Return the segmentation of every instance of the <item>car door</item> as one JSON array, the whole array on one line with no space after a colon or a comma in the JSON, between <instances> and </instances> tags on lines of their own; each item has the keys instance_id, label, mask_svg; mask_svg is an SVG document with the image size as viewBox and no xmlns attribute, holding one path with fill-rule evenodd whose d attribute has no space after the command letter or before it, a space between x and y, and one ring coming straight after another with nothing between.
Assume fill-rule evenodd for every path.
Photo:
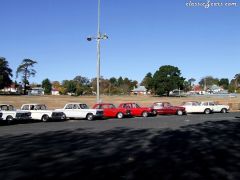
<instances>
[{"instance_id":1,"label":"car door","mask_svg":"<svg viewBox=\"0 0 240 180\"><path fill-rule=\"evenodd\" d=\"M164 114L163 103L154 103L153 107L156 111L157 109L158 114Z\"/></svg>"},{"instance_id":2,"label":"car door","mask_svg":"<svg viewBox=\"0 0 240 180\"><path fill-rule=\"evenodd\" d=\"M74 117L73 104L69 104L67 105L66 106L64 112L68 118L70 118Z\"/></svg>"},{"instance_id":3,"label":"car door","mask_svg":"<svg viewBox=\"0 0 240 180\"><path fill-rule=\"evenodd\" d=\"M163 105L163 113L166 114L172 114L173 112L171 111L173 111L171 107L170 103L165 102Z\"/></svg>"},{"instance_id":4,"label":"car door","mask_svg":"<svg viewBox=\"0 0 240 180\"><path fill-rule=\"evenodd\" d=\"M104 105L101 105L101 110L102 108L104 112L104 116L107 117L112 117L113 115L112 111L111 110L109 107L110 106L106 104L102 104Z\"/></svg>"},{"instance_id":5,"label":"car door","mask_svg":"<svg viewBox=\"0 0 240 180\"><path fill-rule=\"evenodd\" d=\"M220 112L222 108L221 105L216 104L213 102L209 102L209 104L213 109L214 112Z\"/></svg>"}]
</instances>

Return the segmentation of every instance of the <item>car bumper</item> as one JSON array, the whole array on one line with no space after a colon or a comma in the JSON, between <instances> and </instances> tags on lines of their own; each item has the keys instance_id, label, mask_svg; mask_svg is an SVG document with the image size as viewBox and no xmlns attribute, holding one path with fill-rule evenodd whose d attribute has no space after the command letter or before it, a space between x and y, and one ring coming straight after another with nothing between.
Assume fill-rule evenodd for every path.
<instances>
[{"instance_id":1,"label":"car bumper","mask_svg":"<svg viewBox=\"0 0 240 180\"><path fill-rule=\"evenodd\" d=\"M33 118L29 117L18 117L14 118L14 120L31 120Z\"/></svg>"},{"instance_id":2,"label":"car bumper","mask_svg":"<svg viewBox=\"0 0 240 180\"><path fill-rule=\"evenodd\" d=\"M96 114L95 116L94 114L94 119L101 119L105 116L102 114Z\"/></svg>"},{"instance_id":3,"label":"car bumper","mask_svg":"<svg viewBox=\"0 0 240 180\"><path fill-rule=\"evenodd\" d=\"M65 120L66 119L66 115L62 112L54 112L51 117L52 120Z\"/></svg>"}]
</instances>

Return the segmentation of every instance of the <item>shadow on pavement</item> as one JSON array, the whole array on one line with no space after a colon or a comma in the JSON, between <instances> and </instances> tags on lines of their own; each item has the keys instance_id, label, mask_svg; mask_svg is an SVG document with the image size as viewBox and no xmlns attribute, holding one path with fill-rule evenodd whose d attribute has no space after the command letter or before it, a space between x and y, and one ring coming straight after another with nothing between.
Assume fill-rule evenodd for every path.
<instances>
[{"instance_id":1,"label":"shadow on pavement","mask_svg":"<svg viewBox=\"0 0 240 180\"><path fill-rule=\"evenodd\" d=\"M160 131L148 130L137 130L121 128L102 132L94 132L78 129L75 131L65 131L49 132L41 134L27 134L19 136L10 136L0 137L0 180L23 179L108 179L116 180L125 179L144 179L148 180L153 179L157 180L162 179L166 180L171 179L214 179L218 180L223 179L240 179L240 122L222 121L217 122L207 122L202 124L185 126L178 130L164 130Z\"/></svg>"}]
</instances>

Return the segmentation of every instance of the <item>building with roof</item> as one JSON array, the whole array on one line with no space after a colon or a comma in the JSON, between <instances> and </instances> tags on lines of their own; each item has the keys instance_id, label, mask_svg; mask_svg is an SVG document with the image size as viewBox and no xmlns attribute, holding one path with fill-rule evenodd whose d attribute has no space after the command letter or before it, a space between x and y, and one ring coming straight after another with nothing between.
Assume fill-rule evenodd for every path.
<instances>
[{"instance_id":1,"label":"building with roof","mask_svg":"<svg viewBox=\"0 0 240 180\"><path fill-rule=\"evenodd\" d=\"M148 93L147 88L146 90L145 86L138 86L134 88L131 92L131 94L136 95L147 95Z\"/></svg>"}]
</instances>

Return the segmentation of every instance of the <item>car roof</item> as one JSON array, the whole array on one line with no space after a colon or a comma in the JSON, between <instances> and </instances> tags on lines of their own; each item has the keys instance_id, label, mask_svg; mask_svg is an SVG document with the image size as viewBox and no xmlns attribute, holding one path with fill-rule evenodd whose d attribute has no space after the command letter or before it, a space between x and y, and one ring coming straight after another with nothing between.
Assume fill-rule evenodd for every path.
<instances>
[{"instance_id":1,"label":"car roof","mask_svg":"<svg viewBox=\"0 0 240 180\"><path fill-rule=\"evenodd\" d=\"M66 104L85 104L87 103L75 102L71 102L69 103Z\"/></svg>"},{"instance_id":2,"label":"car roof","mask_svg":"<svg viewBox=\"0 0 240 180\"><path fill-rule=\"evenodd\" d=\"M135 102L122 102L124 103L120 103L123 104L138 104Z\"/></svg>"}]
</instances>

